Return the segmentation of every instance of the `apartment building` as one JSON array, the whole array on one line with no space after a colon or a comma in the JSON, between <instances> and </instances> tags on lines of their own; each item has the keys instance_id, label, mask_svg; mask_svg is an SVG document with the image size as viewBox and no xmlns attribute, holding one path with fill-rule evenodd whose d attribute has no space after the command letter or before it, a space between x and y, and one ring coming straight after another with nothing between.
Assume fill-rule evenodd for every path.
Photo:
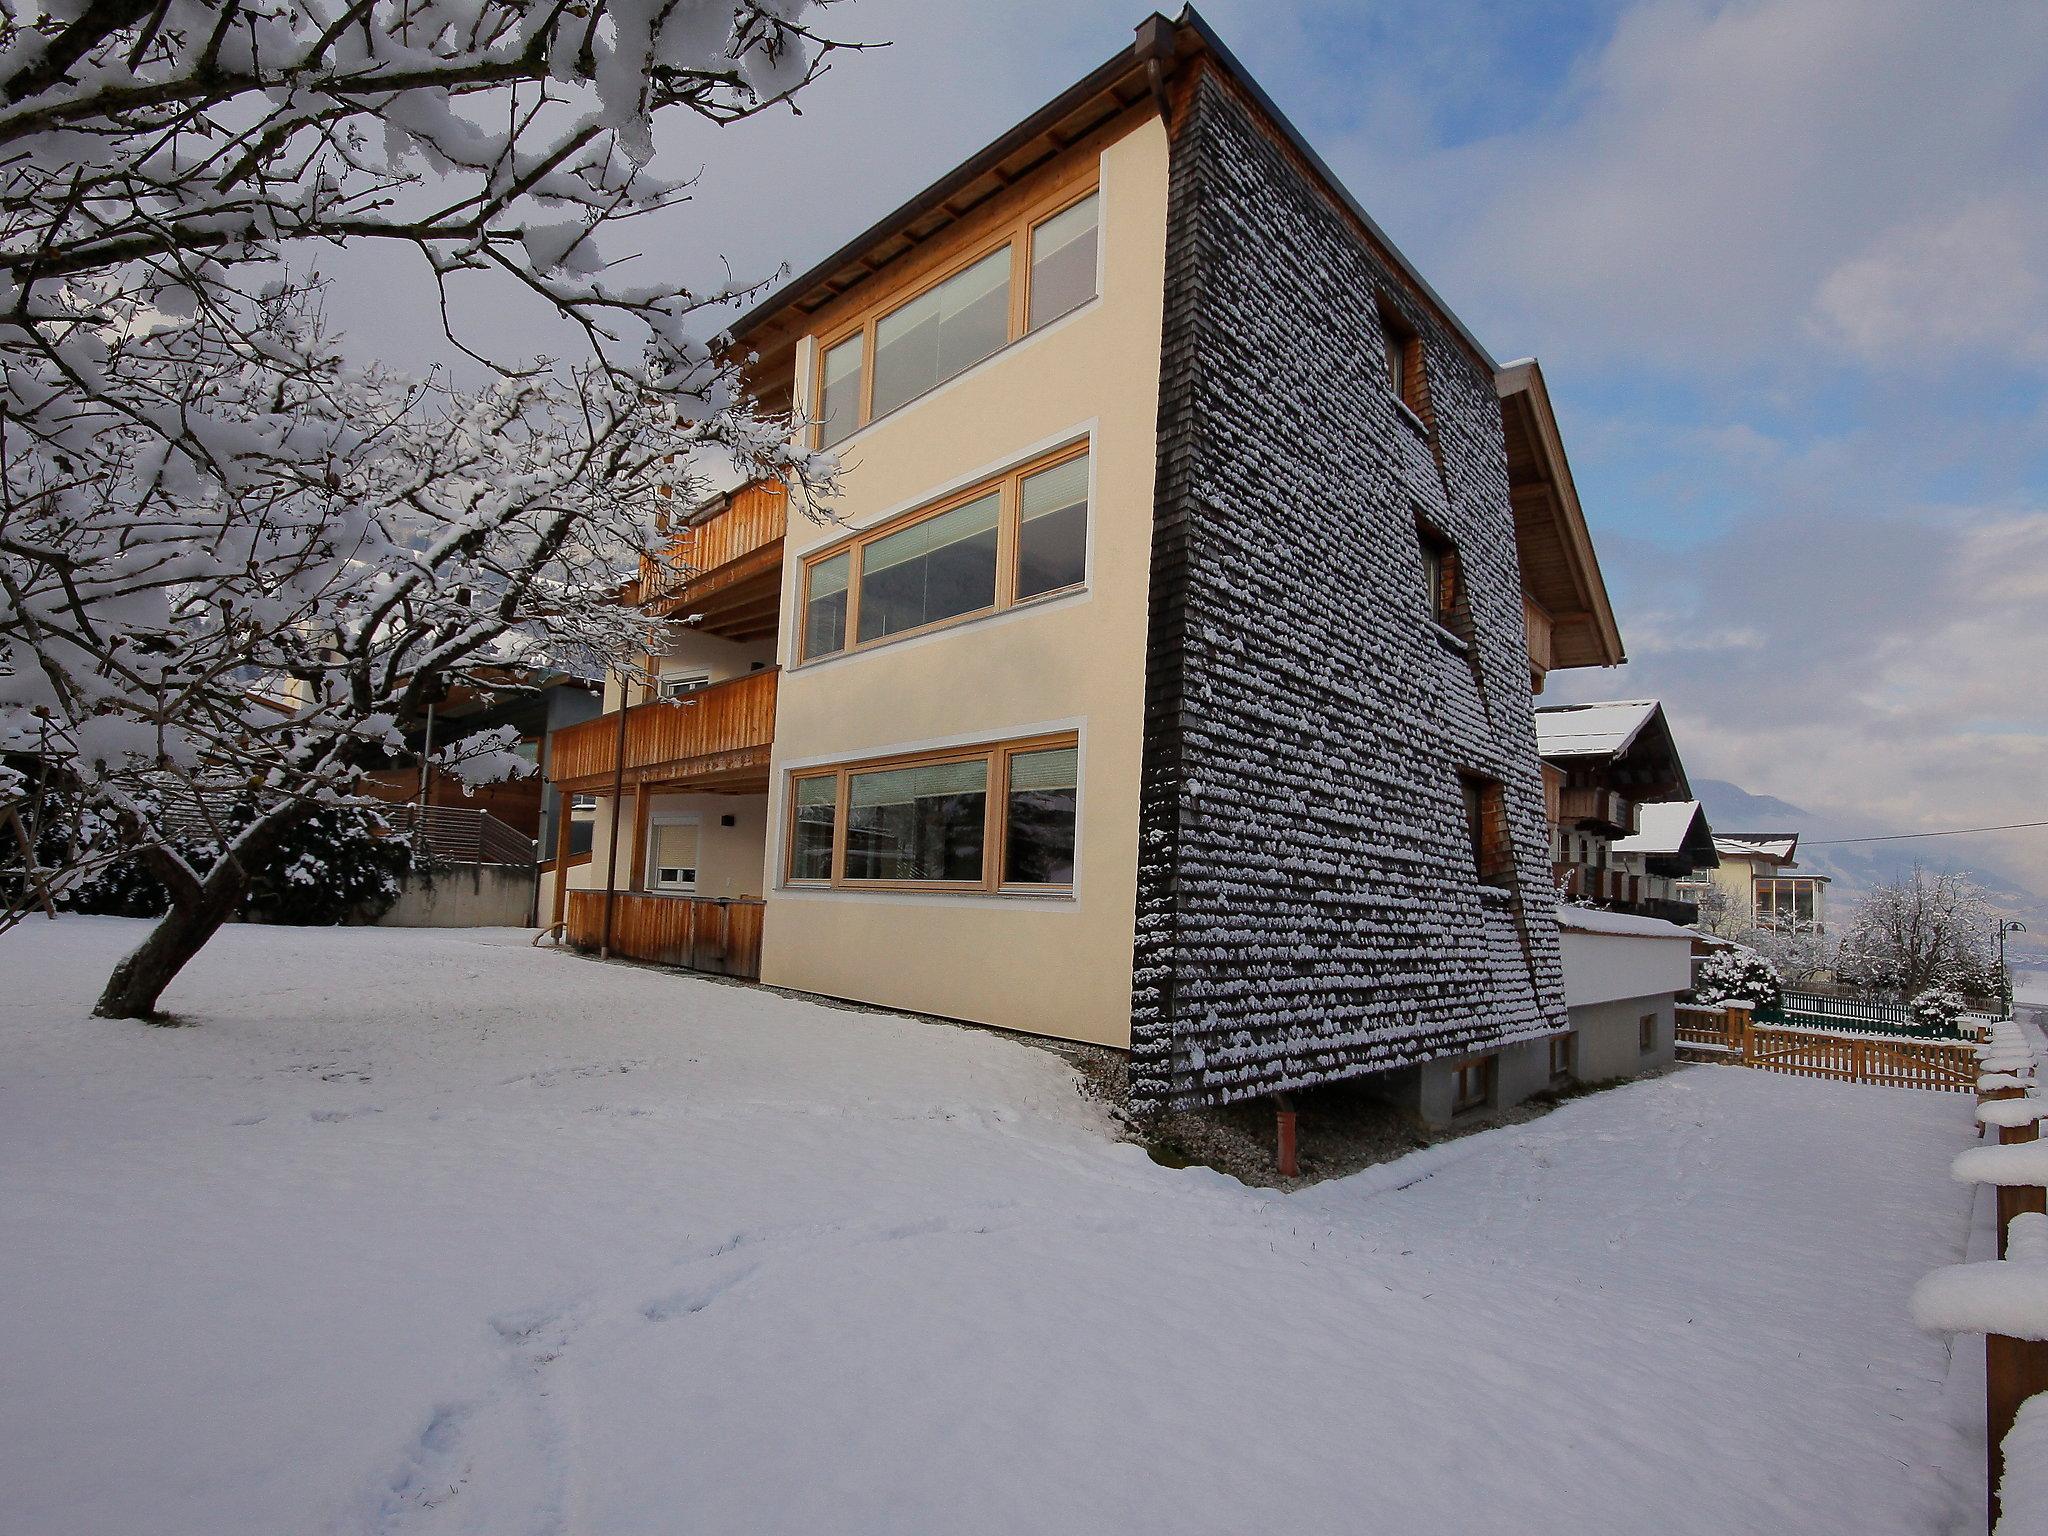
<instances>
[{"instance_id":1,"label":"apartment building","mask_svg":"<svg viewBox=\"0 0 2048 1536\"><path fill-rule=\"evenodd\" d=\"M670 564L642 581L648 611L694 621L660 661L664 700L608 698L606 714L555 736L548 771L561 790L596 797L591 857L543 895L575 944L901 1009L1128 1049L1135 1107L1194 1107L1399 1069L1432 1114L1507 1101L1555 1078L1566 1017L1531 693L1553 667L1617 664L1623 655L1538 366L1499 366L1370 219L1193 11L1145 20L1130 47L753 310L734 328L763 399L792 407L845 468L831 523L792 514L778 487L747 485L695 512Z\"/></svg>"},{"instance_id":2,"label":"apartment building","mask_svg":"<svg viewBox=\"0 0 2048 1536\"><path fill-rule=\"evenodd\" d=\"M1799 835L1795 832L1744 832L1715 835L1716 866L1698 873L1679 888L1680 897L1711 909L1712 926L1729 937L1749 927L1819 934L1826 933L1829 877L1798 869L1797 856Z\"/></svg>"}]
</instances>

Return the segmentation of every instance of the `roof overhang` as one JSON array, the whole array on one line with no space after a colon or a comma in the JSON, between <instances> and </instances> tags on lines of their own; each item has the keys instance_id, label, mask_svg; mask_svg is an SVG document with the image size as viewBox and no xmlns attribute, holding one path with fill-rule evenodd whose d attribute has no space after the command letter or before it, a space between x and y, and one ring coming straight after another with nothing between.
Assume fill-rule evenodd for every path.
<instances>
[{"instance_id":1,"label":"roof overhang","mask_svg":"<svg viewBox=\"0 0 2048 1536\"><path fill-rule=\"evenodd\" d=\"M1510 499L1525 590L1552 620L1553 667L1562 668L1621 665L1627 659L1540 367L1533 358L1499 368L1496 375L1510 475Z\"/></svg>"},{"instance_id":2,"label":"roof overhang","mask_svg":"<svg viewBox=\"0 0 2048 1536\"><path fill-rule=\"evenodd\" d=\"M1039 167L1130 110L1164 113L1174 96L1170 86L1188 65L1202 60L1218 71L1257 111L1412 290L1453 332L1486 372L1499 368L1490 354L1365 211L1196 10L1188 6L1174 19L1153 12L1137 25L1133 42L1024 120L810 268L778 286L736 320L727 332L732 340L768 353L802 331L801 323L968 216Z\"/></svg>"}]
</instances>

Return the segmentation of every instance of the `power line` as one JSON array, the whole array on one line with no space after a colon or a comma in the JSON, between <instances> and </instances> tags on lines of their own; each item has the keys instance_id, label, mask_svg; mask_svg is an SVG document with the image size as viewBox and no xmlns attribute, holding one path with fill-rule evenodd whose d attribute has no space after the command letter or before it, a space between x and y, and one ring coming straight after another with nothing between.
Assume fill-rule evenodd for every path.
<instances>
[{"instance_id":1,"label":"power line","mask_svg":"<svg viewBox=\"0 0 2048 1536\"><path fill-rule=\"evenodd\" d=\"M1925 838L2048 827L2048 820L2013 824L1937 831L1819 840L1809 840L1805 845L1811 847Z\"/></svg>"}]
</instances>

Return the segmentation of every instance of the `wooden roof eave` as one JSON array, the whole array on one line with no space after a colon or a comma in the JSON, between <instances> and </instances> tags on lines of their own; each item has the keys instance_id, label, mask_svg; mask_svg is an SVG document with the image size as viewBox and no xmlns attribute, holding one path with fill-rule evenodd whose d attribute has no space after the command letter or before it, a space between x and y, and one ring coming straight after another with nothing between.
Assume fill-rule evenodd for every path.
<instances>
[{"instance_id":1,"label":"wooden roof eave","mask_svg":"<svg viewBox=\"0 0 2048 1536\"><path fill-rule=\"evenodd\" d=\"M1550 612L1555 624L1556 667L1621 666L1627 657L1539 365L1531 358L1499 369L1495 377L1507 431L1521 431L1540 470L1542 493L1540 503L1563 554L1570 581L1570 591L1533 591L1538 602Z\"/></svg>"}]
</instances>

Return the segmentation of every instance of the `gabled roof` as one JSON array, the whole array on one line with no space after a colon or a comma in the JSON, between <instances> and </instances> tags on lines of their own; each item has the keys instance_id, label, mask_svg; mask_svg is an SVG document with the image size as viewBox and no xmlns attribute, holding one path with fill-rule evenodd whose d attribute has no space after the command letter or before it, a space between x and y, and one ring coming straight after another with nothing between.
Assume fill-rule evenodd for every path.
<instances>
[{"instance_id":1,"label":"gabled roof","mask_svg":"<svg viewBox=\"0 0 2048 1536\"><path fill-rule=\"evenodd\" d=\"M1524 590L1551 618L1552 666L1557 669L1621 665L1627 658L1539 364L1526 358L1496 370L1510 480L1510 500Z\"/></svg>"},{"instance_id":2,"label":"gabled roof","mask_svg":"<svg viewBox=\"0 0 2048 1536\"><path fill-rule=\"evenodd\" d=\"M1657 700L1633 700L1540 707L1535 710L1538 753L1545 758L1614 757L1627 750L1662 709Z\"/></svg>"},{"instance_id":3,"label":"gabled roof","mask_svg":"<svg viewBox=\"0 0 2048 1536\"><path fill-rule=\"evenodd\" d=\"M1612 852L1651 855L1707 854L1707 864L1714 862L1715 840L1699 801L1685 800L1647 803L1639 806L1636 832L1611 844Z\"/></svg>"},{"instance_id":4,"label":"gabled roof","mask_svg":"<svg viewBox=\"0 0 2048 1536\"><path fill-rule=\"evenodd\" d=\"M1716 851L1727 857L1750 858L1765 858L1779 864L1790 864L1796 856L1798 833L1745 833L1715 834Z\"/></svg>"}]
</instances>

